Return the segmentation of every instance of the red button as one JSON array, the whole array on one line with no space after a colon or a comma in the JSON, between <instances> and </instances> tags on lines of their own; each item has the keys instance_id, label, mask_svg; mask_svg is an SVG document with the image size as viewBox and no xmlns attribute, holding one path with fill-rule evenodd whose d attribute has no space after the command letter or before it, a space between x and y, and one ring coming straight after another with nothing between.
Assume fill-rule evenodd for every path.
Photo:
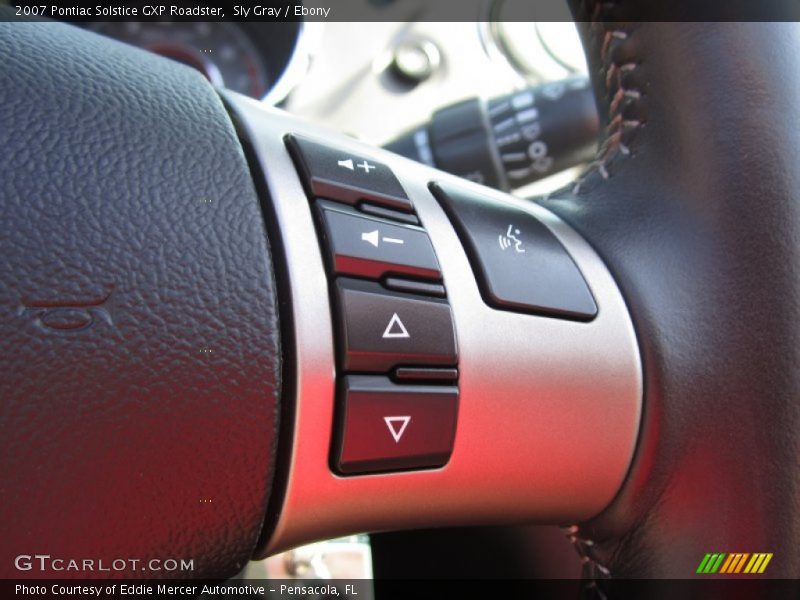
<instances>
[{"instance_id":1,"label":"red button","mask_svg":"<svg viewBox=\"0 0 800 600\"><path fill-rule=\"evenodd\" d=\"M334 462L338 471L344 474L351 474L438 467L445 465L450 458L455 435L458 406L458 388L454 386L422 385L397 385L387 378L378 376L346 376L344 380L344 395L341 408L341 427L334 451Z\"/></svg>"}]
</instances>

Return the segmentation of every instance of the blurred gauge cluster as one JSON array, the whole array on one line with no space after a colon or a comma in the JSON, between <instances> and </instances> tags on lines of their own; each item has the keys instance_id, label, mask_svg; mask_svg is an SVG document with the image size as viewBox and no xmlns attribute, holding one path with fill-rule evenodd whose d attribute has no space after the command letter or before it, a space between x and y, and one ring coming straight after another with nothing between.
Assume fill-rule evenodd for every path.
<instances>
[{"instance_id":1,"label":"blurred gauge cluster","mask_svg":"<svg viewBox=\"0 0 800 600\"><path fill-rule=\"evenodd\" d=\"M292 73L298 70L305 71L305 67L296 64L296 60L301 58L298 51L303 30L303 22L258 23L161 21L157 22L92 22L87 27L98 33L147 50L187 65L200 71L213 85L230 89L253 98L276 104L283 100L295 83L289 80Z\"/></svg>"}]
</instances>

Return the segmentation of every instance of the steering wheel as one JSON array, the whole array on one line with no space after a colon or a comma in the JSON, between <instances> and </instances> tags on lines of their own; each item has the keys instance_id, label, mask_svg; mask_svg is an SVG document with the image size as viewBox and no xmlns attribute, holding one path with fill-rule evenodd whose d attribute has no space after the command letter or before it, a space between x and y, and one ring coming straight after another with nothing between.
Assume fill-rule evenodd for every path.
<instances>
[{"instance_id":1,"label":"steering wheel","mask_svg":"<svg viewBox=\"0 0 800 600\"><path fill-rule=\"evenodd\" d=\"M0 184L1 495L5 512L1 564L4 577L64 577L54 559L118 560L111 575L170 577L232 577L251 558L338 534L436 525L535 522L562 524L585 560L587 577L694 577L705 553L771 553L768 575L800 578L800 275L800 143L800 34L792 23L636 23L634 5L589 2L575 5L606 134L595 163L574 185L537 203L521 201L340 136L210 84L193 69L61 23L0 23L0 143L7 161ZM150 565L151 559L193 562L187 571Z\"/></svg>"}]
</instances>

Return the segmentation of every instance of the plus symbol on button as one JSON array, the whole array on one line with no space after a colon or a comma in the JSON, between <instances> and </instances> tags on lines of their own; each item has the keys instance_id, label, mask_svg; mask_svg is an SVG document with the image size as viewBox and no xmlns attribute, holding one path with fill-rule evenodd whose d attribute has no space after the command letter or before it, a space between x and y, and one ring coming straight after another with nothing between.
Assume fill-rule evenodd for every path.
<instances>
[{"instance_id":1,"label":"plus symbol on button","mask_svg":"<svg viewBox=\"0 0 800 600\"><path fill-rule=\"evenodd\" d=\"M369 173L371 169L375 169L376 167L375 166L370 164L365 160L365 161L356 165L358 168L362 168L367 174Z\"/></svg>"}]
</instances>

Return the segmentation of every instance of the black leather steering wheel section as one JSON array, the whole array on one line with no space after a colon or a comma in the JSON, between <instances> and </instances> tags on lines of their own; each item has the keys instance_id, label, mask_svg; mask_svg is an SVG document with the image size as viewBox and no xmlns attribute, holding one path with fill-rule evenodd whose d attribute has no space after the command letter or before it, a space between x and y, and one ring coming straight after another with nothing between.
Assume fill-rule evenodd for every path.
<instances>
[{"instance_id":1,"label":"black leather steering wheel section","mask_svg":"<svg viewBox=\"0 0 800 600\"><path fill-rule=\"evenodd\" d=\"M232 576L252 554L264 519L273 466L280 387L280 340L270 251L258 199L239 141L219 96L200 74L176 63L61 23L0 23L0 145L5 159L0 185L2 228L0 243L0 421L0 496L3 506L3 539L0 572L4 577L64 577L23 557L38 554L81 560L128 561L93 576L215 578ZM169 560L192 562L171 570Z\"/></svg>"},{"instance_id":2,"label":"black leather steering wheel section","mask_svg":"<svg viewBox=\"0 0 800 600\"><path fill-rule=\"evenodd\" d=\"M574 3L573 11L581 26L601 113L606 119L607 133L593 167L573 186L543 202L584 235L606 261L630 307L643 356L645 390L642 429L632 468L618 497L600 516L569 531L595 568L593 572L614 577L693 577L705 552L773 552L768 574L773 577L800 577L800 333L800 51L800 35L794 23L637 23L637 2ZM796 10L794 3L764 2L771 11Z\"/></svg>"}]
</instances>

